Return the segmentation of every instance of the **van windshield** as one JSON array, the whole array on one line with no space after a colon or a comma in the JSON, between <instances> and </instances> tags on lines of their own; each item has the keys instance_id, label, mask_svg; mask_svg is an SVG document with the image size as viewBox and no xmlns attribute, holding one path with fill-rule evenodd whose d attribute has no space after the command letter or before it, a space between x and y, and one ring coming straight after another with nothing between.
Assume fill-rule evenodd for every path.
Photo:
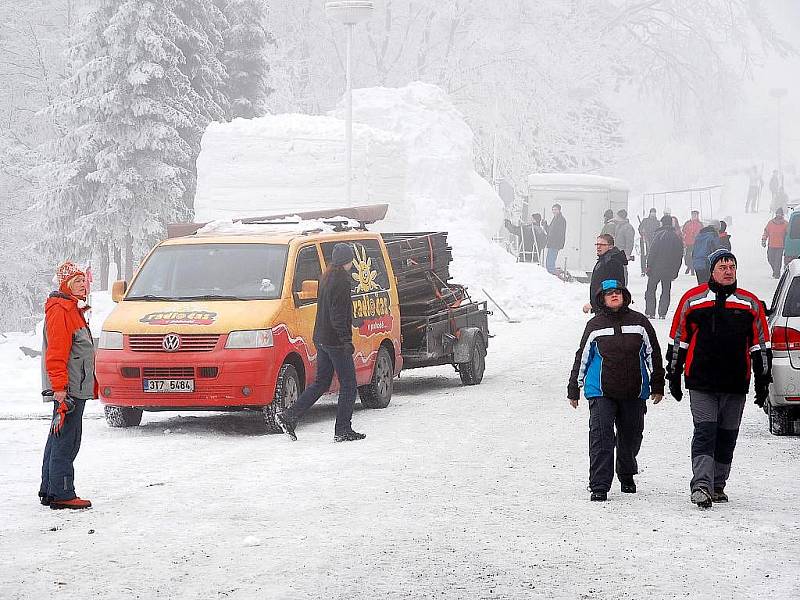
<instances>
[{"instance_id":1,"label":"van windshield","mask_svg":"<svg viewBox=\"0 0 800 600\"><path fill-rule=\"evenodd\" d=\"M286 245L264 244L188 244L158 247L144 263L125 300L255 300L278 299L281 295L288 249Z\"/></svg>"}]
</instances>

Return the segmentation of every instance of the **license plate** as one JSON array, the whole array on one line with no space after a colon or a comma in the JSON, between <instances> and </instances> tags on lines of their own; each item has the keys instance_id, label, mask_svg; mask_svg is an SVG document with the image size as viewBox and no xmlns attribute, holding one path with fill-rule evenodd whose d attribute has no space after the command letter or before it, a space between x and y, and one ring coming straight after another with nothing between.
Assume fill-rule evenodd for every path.
<instances>
[{"instance_id":1,"label":"license plate","mask_svg":"<svg viewBox=\"0 0 800 600\"><path fill-rule=\"evenodd\" d=\"M143 391L151 393L189 393L194 392L194 379L143 379Z\"/></svg>"}]
</instances>

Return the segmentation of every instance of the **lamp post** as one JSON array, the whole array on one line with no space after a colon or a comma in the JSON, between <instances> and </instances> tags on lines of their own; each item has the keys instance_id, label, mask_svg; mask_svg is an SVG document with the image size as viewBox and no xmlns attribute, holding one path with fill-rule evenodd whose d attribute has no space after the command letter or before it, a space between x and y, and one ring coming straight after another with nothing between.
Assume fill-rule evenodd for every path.
<instances>
[{"instance_id":1,"label":"lamp post","mask_svg":"<svg viewBox=\"0 0 800 600\"><path fill-rule=\"evenodd\" d=\"M781 146L782 140L782 125L781 104L782 100L788 93L787 89L783 88L774 88L769 91L771 96L776 99L777 105L777 169L782 175L782 150Z\"/></svg>"},{"instance_id":2,"label":"lamp post","mask_svg":"<svg viewBox=\"0 0 800 600\"><path fill-rule=\"evenodd\" d=\"M340 0L326 2L325 9L327 16L344 24L347 29L346 54L346 182L346 191L347 205L352 207L352 148L353 142L352 119L352 94L351 57L354 28L356 24L367 20L372 16L374 9L374 2L370 0Z\"/></svg>"}]
</instances>

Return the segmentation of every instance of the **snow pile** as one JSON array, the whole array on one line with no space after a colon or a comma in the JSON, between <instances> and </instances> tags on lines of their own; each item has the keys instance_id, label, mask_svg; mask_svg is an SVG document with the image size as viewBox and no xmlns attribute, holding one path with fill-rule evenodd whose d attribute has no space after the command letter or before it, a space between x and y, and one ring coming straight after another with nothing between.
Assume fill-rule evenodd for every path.
<instances>
[{"instance_id":1,"label":"snow pile","mask_svg":"<svg viewBox=\"0 0 800 600\"><path fill-rule=\"evenodd\" d=\"M567 302L578 306L585 301L585 286L567 286L537 266L517 264L514 258L491 241L503 224L503 202L491 186L474 170L473 133L464 118L439 87L414 82L404 88L374 88L354 90L354 204L389 203L387 219L372 226L378 231L448 231L454 257L452 272L456 281L469 287L473 297L482 298L482 287L517 319L536 318L555 312ZM330 116L278 115L209 126L204 136L198 164L198 185L195 206L197 221L224 219L205 228L202 233L248 233L251 226L232 223L230 219L338 207L344 205L344 105L340 105Z\"/></svg>"}]
</instances>

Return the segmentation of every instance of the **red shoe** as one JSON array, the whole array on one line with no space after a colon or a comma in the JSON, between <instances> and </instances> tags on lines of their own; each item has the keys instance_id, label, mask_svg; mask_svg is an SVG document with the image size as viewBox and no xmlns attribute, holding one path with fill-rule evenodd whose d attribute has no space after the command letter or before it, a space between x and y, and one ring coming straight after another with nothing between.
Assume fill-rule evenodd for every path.
<instances>
[{"instance_id":1,"label":"red shoe","mask_svg":"<svg viewBox=\"0 0 800 600\"><path fill-rule=\"evenodd\" d=\"M66 509L83 509L90 508L93 504L89 501L76 497L68 500L56 499L52 499L49 505L52 510Z\"/></svg>"}]
</instances>

